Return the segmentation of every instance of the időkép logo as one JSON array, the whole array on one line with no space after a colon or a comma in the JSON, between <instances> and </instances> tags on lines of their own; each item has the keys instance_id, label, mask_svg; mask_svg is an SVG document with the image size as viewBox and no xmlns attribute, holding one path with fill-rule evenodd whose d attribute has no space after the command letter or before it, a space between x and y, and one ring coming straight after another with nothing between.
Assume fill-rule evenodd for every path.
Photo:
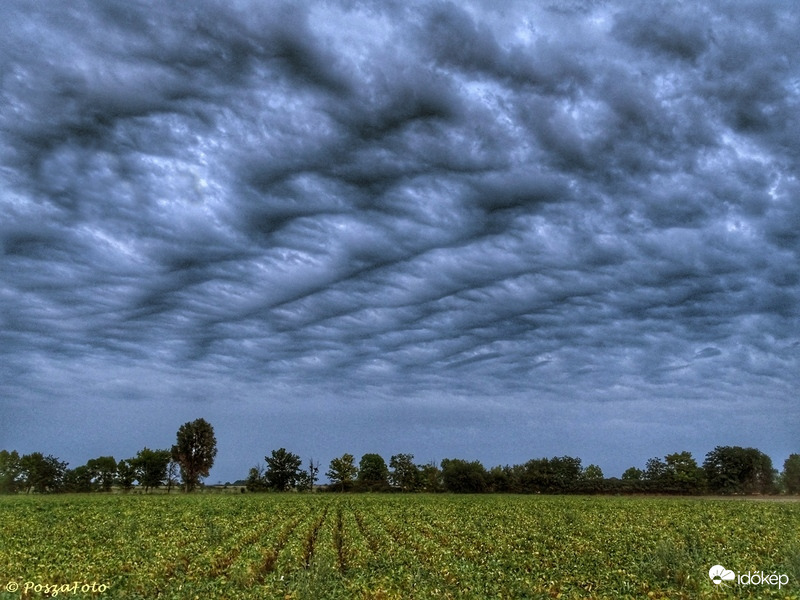
<instances>
[{"instance_id":1,"label":"id\u0151k\u00e9p logo","mask_svg":"<svg viewBox=\"0 0 800 600\"><path fill-rule=\"evenodd\" d=\"M710 569L708 574L712 582L716 585L724 585L728 582L734 582L740 585L777 585L780 590L789 580L788 575L774 572L770 574L766 574L760 571L737 574L721 565L714 565Z\"/></svg>"}]
</instances>

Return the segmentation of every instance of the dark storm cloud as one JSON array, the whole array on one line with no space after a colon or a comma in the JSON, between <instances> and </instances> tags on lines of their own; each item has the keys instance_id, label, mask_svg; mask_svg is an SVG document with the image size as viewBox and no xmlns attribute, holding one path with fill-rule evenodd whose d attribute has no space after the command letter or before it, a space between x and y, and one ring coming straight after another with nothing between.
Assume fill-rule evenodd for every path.
<instances>
[{"instance_id":1,"label":"dark storm cloud","mask_svg":"<svg viewBox=\"0 0 800 600\"><path fill-rule=\"evenodd\" d=\"M360 389L377 394L381 406L407 396L410 423L447 410L423 408L436 397L481 397L465 412L482 414L514 394L548 401L671 401L704 397L727 403L760 389L765 402L783 403L797 387L800 201L798 183L800 70L797 9L790 3L752 1L734 5L600 2L506 3L501 11L486 3L148 3L86 2L30 6L11 2L0 9L9 34L0 42L2 191L0 315L5 363L1 380L5 396L31 402L69 384L71 369L81 369L80 392L93 396L91 380L114 372L113 397L159 394L134 373L151 371L181 399L203 389L226 395L214 381L236 381L241 395L256 397L265 384L286 400L318 396L334 403ZM508 400L503 410L526 412L529 400Z\"/></svg>"},{"instance_id":2,"label":"dark storm cloud","mask_svg":"<svg viewBox=\"0 0 800 600\"><path fill-rule=\"evenodd\" d=\"M611 34L636 48L643 48L657 56L672 59L694 62L709 48L712 38L712 30L710 22L711 13L705 6L679 5L663 2L655 2L640 5L639 10L621 14L616 20Z\"/></svg>"}]
</instances>

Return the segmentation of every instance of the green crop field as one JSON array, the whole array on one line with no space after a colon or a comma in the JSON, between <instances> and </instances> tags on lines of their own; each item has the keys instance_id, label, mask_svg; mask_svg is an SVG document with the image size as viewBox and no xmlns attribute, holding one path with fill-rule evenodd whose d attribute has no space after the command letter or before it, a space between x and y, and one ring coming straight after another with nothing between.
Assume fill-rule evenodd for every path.
<instances>
[{"instance_id":1,"label":"green crop field","mask_svg":"<svg viewBox=\"0 0 800 600\"><path fill-rule=\"evenodd\" d=\"M660 498L516 496L278 494L94 495L0 497L0 598L240 598L800 598L800 502ZM718 564L732 571L730 581L713 584L708 569Z\"/></svg>"}]
</instances>

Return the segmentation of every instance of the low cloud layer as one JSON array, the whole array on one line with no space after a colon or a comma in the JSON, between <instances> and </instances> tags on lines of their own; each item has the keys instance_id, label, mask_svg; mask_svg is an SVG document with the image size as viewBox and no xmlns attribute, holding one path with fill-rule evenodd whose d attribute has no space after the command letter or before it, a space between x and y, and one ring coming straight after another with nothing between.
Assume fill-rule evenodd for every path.
<instances>
[{"instance_id":1,"label":"low cloud layer","mask_svg":"<svg viewBox=\"0 0 800 600\"><path fill-rule=\"evenodd\" d=\"M800 298L800 59L798 9L790 2L694 3L571 1L540 3L356 2L317 3L153 2L5 3L0 13L9 33L0 42L3 109L0 113L0 388L5 406L0 445L48 450L48 415L97 415L107 431L138 402L153 403L150 419L160 422L188 413L219 415L225 440L250 419L280 413L291 427L264 426L287 445L324 455L352 451L372 420L408 433L367 436L377 446L387 439L406 446L381 451L455 454L465 431L473 431L476 457L503 461L492 442L512 430L529 455L596 454L615 467L653 449L647 456L687 448L705 453L718 443L757 445L780 461L799 448ZM240 461L256 461L271 444L256 432L228 451ZM728 417L712 432L696 421L683 435L672 435L701 406ZM563 433L587 429L586 445L546 443L551 425ZM302 434L306 411L323 421L313 443ZM744 431L752 415L772 415L769 426ZM573 410L580 404L599 411L591 424ZM632 451L608 447L623 433ZM58 436L62 455L77 440Z\"/></svg>"}]
</instances>

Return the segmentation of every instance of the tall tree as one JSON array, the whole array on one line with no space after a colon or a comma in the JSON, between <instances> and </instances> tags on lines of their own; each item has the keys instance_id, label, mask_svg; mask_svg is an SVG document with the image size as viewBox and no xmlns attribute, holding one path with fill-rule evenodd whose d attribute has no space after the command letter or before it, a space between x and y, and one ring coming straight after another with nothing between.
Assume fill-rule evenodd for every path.
<instances>
[{"instance_id":1,"label":"tall tree","mask_svg":"<svg viewBox=\"0 0 800 600\"><path fill-rule=\"evenodd\" d=\"M99 485L102 490L107 492L111 490L116 472L117 466L115 459L111 456L102 456L88 461L86 465L96 483Z\"/></svg>"},{"instance_id":2,"label":"tall tree","mask_svg":"<svg viewBox=\"0 0 800 600\"><path fill-rule=\"evenodd\" d=\"M555 493L568 491L575 488L581 477L582 472L581 459L576 457L564 456L560 457L533 459L526 462L522 467L520 475L522 491L529 492Z\"/></svg>"},{"instance_id":3,"label":"tall tree","mask_svg":"<svg viewBox=\"0 0 800 600\"><path fill-rule=\"evenodd\" d=\"M441 464L442 477L446 491L457 493L474 493L485 492L487 489L487 474L485 469L479 461L475 461L469 462L462 459L442 459Z\"/></svg>"},{"instance_id":4,"label":"tall tree","mask_svg":"<svg viewBox=\"0 0 800 600\"><path fill-rule=\"evenodd\" d=\"M371 453L363 455L359 463L358 474L358 482L362 487L372 490L380 490L388 488L388 481L389 471L384 459L379 454Z\"/></svg>"},{"instance_id":5,"label":"tall tree","mask_svg":"<svg viewBox=\"0 0 800 600\"><path fill-rule=\"evenodd\" d=\"M603 480L604 476L602 469L597 465L591 464L582 470L581 474L581 478L585 481L598 481Z\"/></svg>"},{"instance_id":6,"label":"tall tree","mask_svg":"<svg viewBox=\"0 0 800 600\"><path fill-rule=\"evenodd\" d=\"M784 463L782 477L783 484L786 492L790 494L796 494L800 493L800 454L791 454Z\"/></svg>"},{"instance_id":7,"label":"tall tree","mask_svg":"<svg viewBox=\"0 0 800 600\"><path fill-rule=\"evenodd\" d=\"M392 484L399 487L404 491L413 491L419 488L421 484L420 470L413 462L414 454L402 454L393 455L390 459L390 466L392 470L389 475L390 480Z\"/></svg>"},{"instance_id":8,"label":"tall tree","mask_svg":"<svg viewBox=\"0 0 800 600\"><path fill-rule=\"evenodd\" d=\"M172 447L171 455L173 460L180 464L181 475L187 492L193 491L203 477L207 477L212 466L217 452L216 441L213 428L208 422L201 418L181 425L177 433L177 444Z\"/></svg>"},{"instance_id":9,"label":"tall tree","mask_svg":"<svg viewBox=\"0 0 800 600\"><path fill-rule=\"evenodd\" d=\"M659 457L654 457L647 460L644 472L642 478L649 483L651 488L656 489L661 485L667 471L667 464Z\"/></svg>"},{"instance_id":10,"label":"tall tree","mask_svg":"<svg viewBox=\"0 0 800 600\"><path fill-rule=\"evenodd\" d=\"M19 480L22 470L19 453L15 450L10 452L3 449L0 453L0 493L14 493L18 490Z\"/></svg>"},{"instance_id":11,"label":"tall tree","mask_svg":"<svg viewBox=\"0 0 800 600\"><path fill-rule=\"evenodd\" d=\"M40 493L60 491L68 463L60 461L52 455L44 456L39 451L22 456L20 460L21 476L27 493L33 490Z\"/></svg>"},{"instance_id":12,"label":"tall tree","mask_svg":"<svg viewBox=\"0 0 800 600\"><path fill-rule=\"evenodd\" d=\"M136 469L133 463L134 463L135 459L128 459L126 460L122 459L117 464L117 482L124 492L128 492L133 488L133 484L136 479Z\"/></svg>"},{"instance_id":13,"label":"tall tree","mask_svg":"<svg viewBox=\"0 0 800 600\"><path fill-rule=\"evenodd\" d=\"M705 486L705 474L702 468L699 467L689 451L682 451L684 452L669 454L664 457L665 471L663 477L666 491L682 493L683 494L694 494L702 492Z\"/></svg>"},{"instance_id":14,"label":"tall tree","mask_svg":"<svg viewBox=\"0 0 800 600\"><path fill-rule=\"evenodd\" d=\"M769 493L774 491L774 475L771 459L765 454L754 448L744 448L737 446L718 446L712 451L707 454L703 466L709 487L712 491L725 494L748 493Z\"/></svg>"},{"instance_id":15,"label":"tall tree","mask_svg":"<svg viewBox=\"0 0 800 600\"><path fill-rule=\"evenodd\" d=\"M279 449L271 451L271 456L265 456L265 460L267 464L267 468L265 476L268 486L277 491L285 491L290 489L296 485L299 479L300 475L301 460L300 456L287 451L284 447Z\"/></svg>"},{"instance_id":16,"label":"tall tree","mask_svg":"<svg viewBox=\"0 0 800 600\"><path fill-rule=\"evenodd\" d=\"M67 469L64 474L63 489L67 492L83 493L92 491L92 480L94 475L91 469L86 464L72 469Z\"/></svg>"},{"instance_id":17,"label":"tall tree","mask_svg":"<svg viewBox=\"0 0 800 600\"><path fill-rule=\"evenodd\" d=\"M507 493L517 491L513 468L508 465L503 466L497 465L488 470L487 477L487 484L490 491L498 493Z\"/></svg>"},{"instance_id":18,"label":"tall tree","mask_svg":"<svg viewBox=\"0 0 800 600\"><path fill-rule=\"evenodd\" d=\"M444 488L444 483L442 477L442 472L438 465L433 461L419 467L420 477L420 489L427 492L441 492Z\"/></svg>"},{"instance_id":19,"label":"tall tree","mask_svg":"<svg viewBox=\"0 0 800 600\"><path fill-rule=\"evenodd\" d=\"M550 469L553 476L554 491L567 491L575 486L583 474L583 469L581 465L581 459L577 457L565 456L560 457L554 457L550 459Z\"/></svg>"},{"instance_id":20,"label":"tall tree","mask_svg":"<svg viewBox=\"0 0 800 600\"><path fill-rule=\"evenodd\" d=\"M164 483L167 476L167 471L170 458L170 451L166 450L152 450L146 447L137 453L136 457L132 459L132 463L136 471L136 478L140 484L144 486L146 492L150 489L159 487Z\"/></svg>"},{"instance_id":21,"label":"tall tree","mask_svg":"<svg viewBox=\"0 0 800 600\"><path fill-rule=\"evenodd\" d=\"M639 481L643 479L644 473L641 469L632 466L625 471L622 475L621 479L624 481Z\"/></svg>"},{"instance_id":22,"label":"tall tree","mask_svg":"<svg viewBox=\"0 0 800 600\"><path fill-rule=\"evenodd\" d=\"M325 475L334 483L338 483L341 487L341 491L345 490L346 485L352 483L358 472L354 462L354 456L346 452L342 457L334 458L330 463L329 469Z\"/></svg>"},{"instance_id":23,"label":"tall tree","mask_svg":"<svg viewBox=\"0 0 800 600\"><path fill-rule=\"evenodd\" d=\"M170 459L167 466L166 481L167 489L167 493L171 492L173 487L177 486L180 466L175 460L171 458L171 452L170 455Z\"/></svg>"}]
</instances>

